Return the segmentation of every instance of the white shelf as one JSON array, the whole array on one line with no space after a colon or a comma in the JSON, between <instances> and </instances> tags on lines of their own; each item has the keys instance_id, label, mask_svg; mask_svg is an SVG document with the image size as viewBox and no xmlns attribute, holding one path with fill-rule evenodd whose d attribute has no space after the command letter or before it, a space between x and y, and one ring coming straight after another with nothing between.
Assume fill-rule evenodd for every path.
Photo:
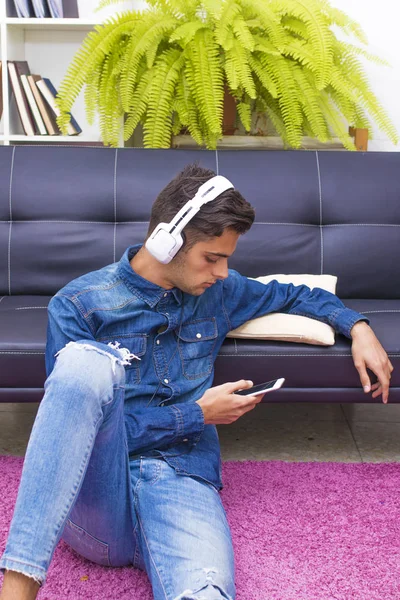
<instances>
[{"instance_id":1,"label":"white shelf","mask_svg":"<svg viewBox=\"0 0 400 600\"><path fill-rule=\"evenodd\" d=\"M16 135L9 135L11 136L0 135L0 142L30 142L34 143L36 142L55 143L73 142L80 143L102 143L100 139L94 137L88 136L79 135L73 136L68 136L56 135L58 136L41 135L29 136L21 134Z\"/></svg>"},{"instance_id":2,"label":"white shelf","mask_svg":"<svg viewBox=\"0 0 400 600\"><path fill-rule=\"evenodd\" d=\"M6 25L28 30L56 30L89 31L97 25L101 25L100 21L91 20L76 18L10 18L3 19Z\"/></svg>"},{"instance_id":3,"label":"white shelf","mask_svg":"<svg viewBox=\"0 0 400 600\"><path fill-rule=\"evenodd\" d=\"M58 89L76 52L87 34L111 16L87 11L81 18L19 18L6 16L6 0L0 0L0 42L1 52L0 59L3 65L1 81L1 88L3 103L2 130L0 136L0 145L25 144L47 144L51 145L64 144L102 144L98 120L91 124L87 122L83 90L78 96L72 110L73 115L83 131L78 136L45 136L39 135L25 136L10 83L6 66L8 61L27 61L31 72L49 78L57 90ZM81 0L85 9L87 0ZM98 5L98 0L93 0L94 5ZM123 145L122 134L120 144Z\"/></svg>"}]
</instances>

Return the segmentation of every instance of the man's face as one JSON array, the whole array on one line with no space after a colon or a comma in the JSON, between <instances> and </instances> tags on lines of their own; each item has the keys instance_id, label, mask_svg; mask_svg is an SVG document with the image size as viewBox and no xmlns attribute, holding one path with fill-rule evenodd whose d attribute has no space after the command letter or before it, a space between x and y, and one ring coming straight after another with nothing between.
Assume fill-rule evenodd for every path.
<instances>
[{"instance_id":1,"label":"man's face","mask_svg":"<svg viewBox=\"0 0 400 600\"><path fill-rule=\"evenodd\" d=\"M197 296L202 294L209 287L215 283L219 279L224 280L228 275L228 258L232 255L235 250L239 235L234 230L228 229L219 237L214 237L206 241L201 241L197 243L187 252L179 252L169 265L168 280L176 287L187 293Z\"/></svg>"}]
</instances>

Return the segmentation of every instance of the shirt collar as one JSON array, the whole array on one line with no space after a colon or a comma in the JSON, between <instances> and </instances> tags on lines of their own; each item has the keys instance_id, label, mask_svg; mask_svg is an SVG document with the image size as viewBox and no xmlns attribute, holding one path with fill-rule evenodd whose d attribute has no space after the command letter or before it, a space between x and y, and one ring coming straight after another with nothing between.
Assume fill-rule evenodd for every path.
<instances>
[{"instance_id":1,"label":"shirt collar","mask_svg":"<svg viewBox=\"0 0 400 600\"><path fill-rule=\"evenodd\" d=\"M166 289L142 277L134 271L130 263L130 261L143 245L141 244L137 244L127 248L119 262L118 271L120 275L130 290L153 308L166 293L171 292L175 299L179 306L182 300L182 291L175 287L169 290Z\"/></svg>"}]
</instances>

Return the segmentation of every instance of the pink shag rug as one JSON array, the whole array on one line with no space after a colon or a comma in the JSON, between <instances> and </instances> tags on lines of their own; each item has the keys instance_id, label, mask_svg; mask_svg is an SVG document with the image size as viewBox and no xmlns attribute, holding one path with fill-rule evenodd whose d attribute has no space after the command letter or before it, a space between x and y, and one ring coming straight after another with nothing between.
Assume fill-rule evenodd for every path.
<instances>
[{"instance_id":1,"label":"pink shag rug","mask_svg":"<svg viewBox=\"0 0 400 600\"><path fill-rule=\"evenodd\" d=\"M223 466L224 487L222 497L232 531L236 560L237 600L400 600L400 464L299 463L275 461L267 462L225 462ZM80 557L61 540L56 550L46 583L39 592L38 600L152 600L151 588L145 573L133 568L107 568L98 566ZM15 501L23 461L21 457L0 456L0 551L3 551Z\"/></svg>"}]
</instances>

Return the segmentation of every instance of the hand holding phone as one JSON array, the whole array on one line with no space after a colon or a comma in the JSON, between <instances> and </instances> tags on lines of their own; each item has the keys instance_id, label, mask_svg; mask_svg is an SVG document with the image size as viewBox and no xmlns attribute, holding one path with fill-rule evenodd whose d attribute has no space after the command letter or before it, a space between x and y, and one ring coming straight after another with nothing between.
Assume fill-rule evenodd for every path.
<instances>
[{"instance_id":1,"label":"hand holding phone","mask_svg":"<svg viewBox=\"0 0 400 600\"><path fill-rule=\"evenodd\" d=\"M280 388L283 384L285 382L285 378L279 378L271 381L256 385L246 389L240 390L235 392L236 395L247 396L251 395L256 396L270 392Z\"/></svg>"},{"instance_id":2,"label":"hand holding phone","mask_svg":"<svg viewBox=\"0 0 400 600\"><path fill-rule=\"evenodd\" d=\"M235 382L229 382L207 389L201 398L195 402L202 408L205 424L221 425L233 423L235 421L248 411L253 410L258 403L264 401L262 397L254 398L254 395L260 395L278 388L283 384L284 379L282 378L252 387L252 381L242 379Z\"/></svg>"}]
</instances>

